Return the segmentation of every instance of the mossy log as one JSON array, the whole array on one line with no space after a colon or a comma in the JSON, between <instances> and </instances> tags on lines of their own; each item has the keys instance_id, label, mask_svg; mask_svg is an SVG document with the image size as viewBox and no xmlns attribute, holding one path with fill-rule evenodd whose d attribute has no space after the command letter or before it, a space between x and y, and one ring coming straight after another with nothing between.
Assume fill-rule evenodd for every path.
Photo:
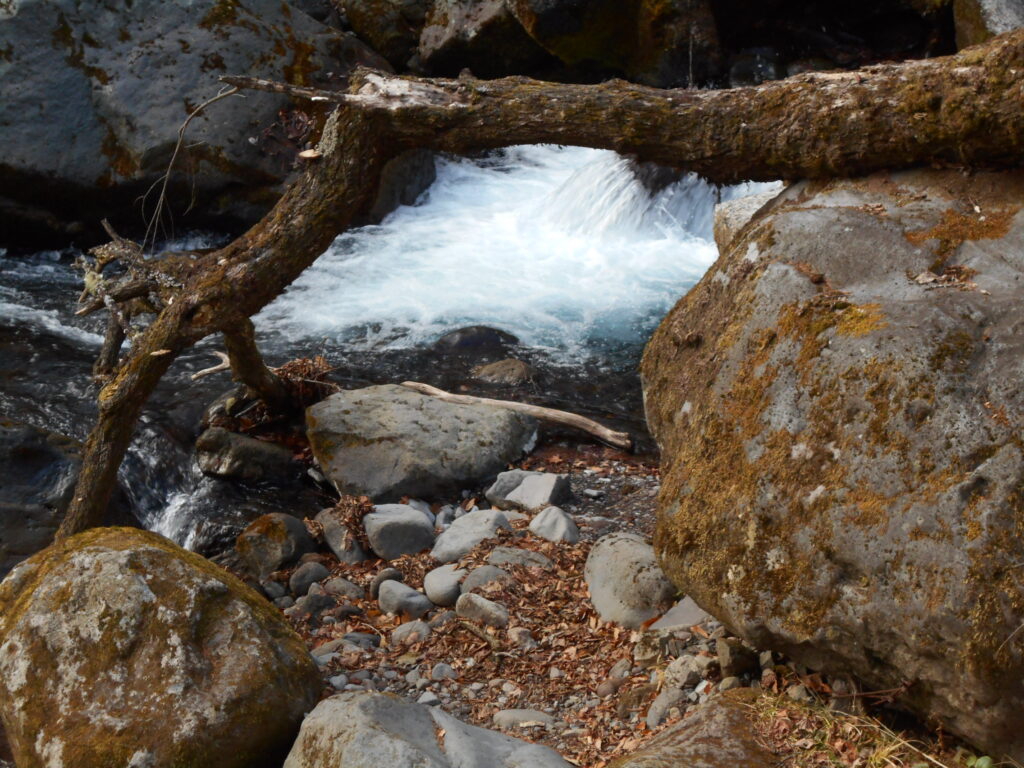
<instances>
[{"instance_id":1,"label":"mossy log","mask_svg":"<svg viewBox=\"0 0 1024 768\"><path fill-rule=\"evenodd\" d=\"M553 143L611 149L657 163L696 172L715 182L854 176L880 170L924 165L1019 166L1024 156L1024 34L1021 29L950 57L877 66L853 72L813 73L752 88L718 91L660 90L619 81L587 86L546 83L517 77L491 81L402 78L365 70L356 74L347 93L293 87L245 78L223 78L242 87L283 91L295 97L336 105L306 173L289 188L272 211L246 233L216 252L170 261L161 268L168 276L153 288L163 307L100 392L98 421L88 440L76 494L58 536L64 537L99 523L144 403L177 354L209 334L236 330L239 316L250 317L275 298L326 249L332 240L371 207L385 162L415 147L461 153L518 144Z\"/></svg>"}]
</instances>

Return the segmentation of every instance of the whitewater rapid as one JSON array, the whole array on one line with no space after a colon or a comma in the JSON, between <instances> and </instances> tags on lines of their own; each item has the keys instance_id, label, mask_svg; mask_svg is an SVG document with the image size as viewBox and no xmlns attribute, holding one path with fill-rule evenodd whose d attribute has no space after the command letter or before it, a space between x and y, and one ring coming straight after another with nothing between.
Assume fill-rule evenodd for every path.
<instances>
[{"instance_id":1,"label":"whitewater rapid","mask_svg":"<svg viewBox=\"0 0 1024 768\"><path fill-rule=\"evenodd\" d=\"M486 324L513 333L527 346L549 350L557 360L579 361L611 345L640 345L672 304L703 275L718 253L712 240L713 208L717 201L768 189L769 185L746 185L718 190L692 174L653 195L639 180L630 162L612 152L573 147L526 146L510 148L482 159L438 158L437 180L415 205L399 208L378 226L365 227L339 236L325 254L256 319L257 327L272 328L297 345L322 340L360 350L412 347L431 342L446 331L468 324Z\"/></svg>"}]
</instances>

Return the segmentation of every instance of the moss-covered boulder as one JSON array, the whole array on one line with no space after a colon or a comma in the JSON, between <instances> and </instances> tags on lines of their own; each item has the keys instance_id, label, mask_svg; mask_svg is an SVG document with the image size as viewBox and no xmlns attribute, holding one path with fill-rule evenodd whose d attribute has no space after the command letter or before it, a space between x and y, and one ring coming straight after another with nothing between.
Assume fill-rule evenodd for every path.
<instances>
[{"instance_id":1,"label":"moss-covered boulder","mask_svg":"<svg viewBox=\"0 0 1024 768\"><path fill-rule=\"evenodd\" d=\"M1024 26L1024 2L1020 0L957 0L953 3L956 31L956 41L959 49L982 43L994 36Z\"/></svg>"},{"instance_id":2,"label":"moss-covered boulder","mask_svg":"<svg viewBox=\"0 0 1024 768\"><path fill-rule=\"evenodd\" d=\"M224 570L155 534L128 528L94 529L53 545L16 567L0 585L0 713L18 768L145 766L172 768L280 766L306 713L317 703L321 685L317 669L304 645L271 605Z\"/></svg>"},{"instance_id":3,"label":"moss-covered boulder","mask_svg":"<svg viewBox=\"0 0 1024 768\"><path fill-rule=\"evenodd\" d=\"M779 760L761 745L753 720L753 710L750 705L757 695L749 689L735 689L711 699L690 716L676 725L663 731L630 755L613 761L608 768L752 768L770 768L779 764Z\"/></svg>"},{"instance_id":4,"label":"moss-covered boulder","mask_svg":"<svg viewBox=\"0 0 1024 768\"><path fill-rule=\"evenodd\" d=\"M525 0L507 0L508 7L529 34L544 48L570 67L600 75L618 75L654 86L673 87L702 83L717 75L721 63L718 34L710 0Z\"/></svg>"},{"instance_id":5,"label":"moss-covered boulder","mask_svg":"<svg viewBox=\"0 0 1024 768\"><path fill-rule=\"evenodd\" d=\"M917 171L858 180L793 184L725 245L719 261L664 320L645 352L642 368L648 421L662 449L663 479L655 544L662 566L678 587L755 646L778 648L811 667L854 673L873 689L908 688L896 699L994 754L1024 759L1024 632L1024 569L1020 568L1024 525L1024 388L1021 383L1024 282L1024 174Z\"/></svg>"}]
</instances>

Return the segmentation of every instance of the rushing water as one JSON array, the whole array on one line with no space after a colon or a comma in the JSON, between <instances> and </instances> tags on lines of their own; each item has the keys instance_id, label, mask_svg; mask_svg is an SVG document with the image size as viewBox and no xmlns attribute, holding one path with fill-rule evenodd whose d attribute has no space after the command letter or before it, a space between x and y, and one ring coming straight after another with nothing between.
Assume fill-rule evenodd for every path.
<instances>
[{"instance_id":1,"label":"rushing water","mask_svg":"<svg viewBox=\"0 0 1024 768\"><path fill-rule=\"evenodd\" d=\"M644 340L671 305L701 276L717 255L710 236L715 202L766 188L755 184L719 190L691 176L652 193L642 184L630 162L610 152L576 148L518 147L475 159L439 159L437 180L415 206L400 208L380 224L345 233L290 289L256 318L262 345L272 363L323 351L338 368L335 376L346 386L414 377L449 388L465 382L473 360L452 359L431 350L432 343L444 332L475 323L490 325L516 335L522 345L514 352L543 370L535 399L639 424L640 397L634 369ZM94 414L95 391L88 372L100 344L101 317L76 318L71 310L80 287L72 249L13 258L0 249L0 414L83 439ZM122 479L145 524L187 545L204 548L226 537L252 516L284 507L312 513L325 498L311 483L299 489L249 488L203 477L195 467L191 448L203 407L227 386L226 376L191 382L188 375L213 363L217 340L209 339L178 360L145 411L136 440L122 470ZM218 237L196 235L168 246L183 250L217 243Z\"/></svg>"}]
</instances>

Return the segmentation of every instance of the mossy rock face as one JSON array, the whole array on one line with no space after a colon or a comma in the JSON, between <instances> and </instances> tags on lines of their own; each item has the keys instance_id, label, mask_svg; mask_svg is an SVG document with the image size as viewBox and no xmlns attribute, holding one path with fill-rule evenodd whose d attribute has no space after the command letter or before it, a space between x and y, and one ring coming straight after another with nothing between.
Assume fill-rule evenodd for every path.
<instances>
[{"instance_id":1,"label":"mossy rock face","mask_svg":"<svg viewBox=\"0 0 1024 768\"><path fill-rule=\"evenodd\" d=\"M654 86L673 87L704 83L718 73L721 64L718 35L709 0L512 0L508 0L507 5L526 31L544 48L568 66L591 70L598 75L618 75Z\"/></svg>"},{"instance_id":2,"label":"mossy rock face","mask_svg":"<svg viewBox=\"0 0 1024 768\"><path fill-rule=\"evenodd\" d=\"M1019 0L954 0L953 5L958 49L980 44L994 36L1024 26L1024 3Z\"/></svg>"},{"instance_id":3,"label":"mossy rock face","mask_svg":"<svg viewBox=\"0 0 1024 768\"><path fill-rule=\"evenodd\" d=\"M716 768L728 766L747 768L771 768L779 763L778 759L759 744L759 738L752 721L753 711L750 705L757 695L749 689L736 689L715 697L702 706L692 715L675 726L664 731L631 755L613 761L608 768Z\"/></svg>"},{"instance_id":4,"label":"mossy rock face","mask_svg":"<svg viewBox=\"0 0 1024 768\"><path fill-rule=\"evenodd\" d=\"M1021 310L1024 288L1024 174L917 171L858 180L795 184L766 206L732 239L705 278L666 317L645 352L642 368L648 421L662 449L663 481L655 546L663 567L679 588L757 647L773 647L812 667L853 673L877 690L914 683L898 700L993 754L1024 758L1024 735L1019 726L1024 699L1024 580L1019 558L1024 534L1024 474Z\"/></svg>"},{"instance_id":5,"label":"mossy rock face","mask_svg":"<svg viewBox=\"0 0 1024 768\"><path fill-rule=\"evenodd\" d=\"M318 671L304 644L271 605L224 570L157 535L129 528L94 529L52 546L16 567L0 585L0 716L19 768L142 766L175 768L280 766L305 713L317 703L321 686Z\"/></svg>"}]
</instances>

